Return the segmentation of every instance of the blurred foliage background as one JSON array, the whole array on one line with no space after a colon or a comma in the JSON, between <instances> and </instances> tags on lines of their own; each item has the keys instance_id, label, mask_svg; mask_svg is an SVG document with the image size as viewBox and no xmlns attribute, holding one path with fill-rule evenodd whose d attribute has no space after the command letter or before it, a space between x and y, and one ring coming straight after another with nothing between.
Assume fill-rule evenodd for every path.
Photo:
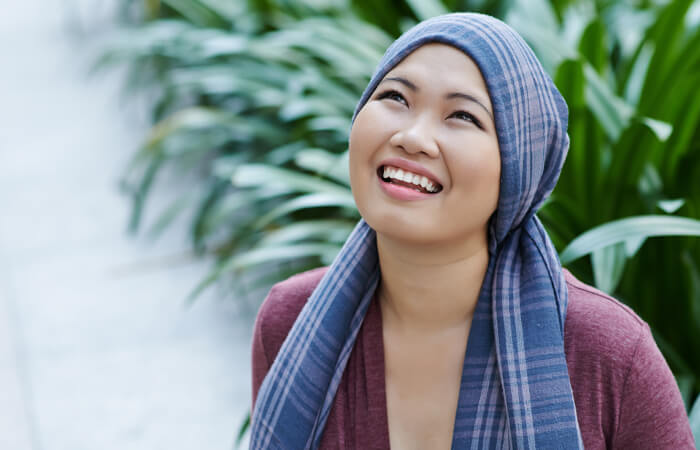
<instances>
[{"instance_id":1,"label":"blurred foliage background","mask_svg":"<svg viewBox=\"0 0 700 450\"><path fill-rule=\"evenodd\" d=\"M212 273L188 294L189 302L213 282L247 276L246 289L258 287L264 292L273 283L302 270L330 263L359 218L350 190L347 169L347 142L352 112L385 48L403 31L419 21L449 11L484 12L503 19L525 37L569 103L571 148L557 188L539 213L565 264L578 278L611 294L632 307L650 326L678 381L698 442L700 433L700 351L700 184L700 13L700 1L683 0L460 0L133 0L125 2L122 12L123 30L113 38L97 67L127 66L129 75L125 87L126 95L147 95L152 101L153 128L123 177L122 188L133 200L130 228L134 233L145 227L154 240L178 216L187 215L191 225L188 238L198 254L212 258ZM185 192L148 224L142 223L142 213L160 172L197 176Z\"/></svg>"}]
</instances>

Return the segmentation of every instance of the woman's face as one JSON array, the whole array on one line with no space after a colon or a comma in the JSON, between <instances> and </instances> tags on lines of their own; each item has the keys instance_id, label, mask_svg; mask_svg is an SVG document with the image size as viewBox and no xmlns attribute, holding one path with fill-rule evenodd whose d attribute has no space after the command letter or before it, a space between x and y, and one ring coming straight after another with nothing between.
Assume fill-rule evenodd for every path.
<instances>
[{"instance_id":1,"label":"woman's face","mask_svg":"<svg viewBox=\"0 0 700 450\"><path fill-rule=\"evenodd\" d=\"M445 44L430 43L420 47L409 55L384 77L356 117L350 135L350 176L353 195L360 213L369 225L379 233L415 243L463 243L470 237L484 238L489 218L497 207L500 179L500 154L493 117L493 110L484 80L476 64L463 52Z\"/></svg>"}]
</instances>

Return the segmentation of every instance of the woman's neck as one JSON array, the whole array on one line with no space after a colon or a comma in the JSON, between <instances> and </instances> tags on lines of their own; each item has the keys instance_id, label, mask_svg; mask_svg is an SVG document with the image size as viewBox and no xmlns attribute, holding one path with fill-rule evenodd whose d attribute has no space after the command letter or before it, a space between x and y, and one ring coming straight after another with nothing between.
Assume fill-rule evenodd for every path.
<instances>
[{"instance_id":1,"label":"woman's neck","mask_svg":"<svg viewBox=\"0 0 700 450\"><path fill-rule=\"evenodd\" d=\"M384 321L390 323L394 329L415 332L441 332L464 326L471 321L488 264L489 259L486 236L476 238L459 245L412 244L408 245L404 242L399 242L378 233L377 242L381 273L381 280L378 291Z\"/></svg>"}]
</instances>

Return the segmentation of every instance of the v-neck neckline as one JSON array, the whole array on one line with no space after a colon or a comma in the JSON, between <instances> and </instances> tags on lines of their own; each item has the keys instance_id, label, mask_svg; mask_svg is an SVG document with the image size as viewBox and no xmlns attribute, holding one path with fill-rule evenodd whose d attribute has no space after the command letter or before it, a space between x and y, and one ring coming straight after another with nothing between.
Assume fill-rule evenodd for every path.
<instances>
[{"instance_id":1,"label":"v-neck neckline","mask_svg":"<svg viewBox=\"0 0 700 450\"><path fill-rule=\"evenodd\" d=\"M383 331L382 314L378 296L375 292L366 317L369 327L366 331L370 333L370 341L376 341L377 345L374 349L370 348L366 349L366 359L371 366L380 368L379 381L376 383L370 383L367 387L367 393L369 401L377 401L377 408L370 409L374 414L369 420L381 426L382 433L377 438L377 448L390 449L390 440L388 422L388 413L386 393L386 374Z\"/></svg>"}]
</instances>

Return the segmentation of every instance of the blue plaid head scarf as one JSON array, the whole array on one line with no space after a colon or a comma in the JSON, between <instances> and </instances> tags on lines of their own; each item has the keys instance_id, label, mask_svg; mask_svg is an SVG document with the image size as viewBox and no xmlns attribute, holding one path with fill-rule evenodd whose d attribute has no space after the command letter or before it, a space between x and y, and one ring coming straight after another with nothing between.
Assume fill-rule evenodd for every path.
<instances>
[{"instance_id":1,"label":"blue plaid head scarf","mask_svg":"<svg viewBox=\"0 0 700 450\"><path fill-rule=\"evenodd\" d=\"M498 206L489 224L489 263L474 313L465 357L453 436L452 449L513 448L518 449L583 448L564 352L564 326L567 304L567 290L557 253L535 213L556 184L568 149L567 123L568 111L565 102L527 44L507 24L489 16L467 13L455 13L428 19L407 31L387 49L357 106L355 117L384 76L415 49L429 42L445 43L465 52L479 67L491 98L501 157L501 179ZM251 449L317 449L335 396L366 311L380 279L375 232L361 220L308 300L284 342L261 387L252 419Z\"/></svg>"}]
</instances>

